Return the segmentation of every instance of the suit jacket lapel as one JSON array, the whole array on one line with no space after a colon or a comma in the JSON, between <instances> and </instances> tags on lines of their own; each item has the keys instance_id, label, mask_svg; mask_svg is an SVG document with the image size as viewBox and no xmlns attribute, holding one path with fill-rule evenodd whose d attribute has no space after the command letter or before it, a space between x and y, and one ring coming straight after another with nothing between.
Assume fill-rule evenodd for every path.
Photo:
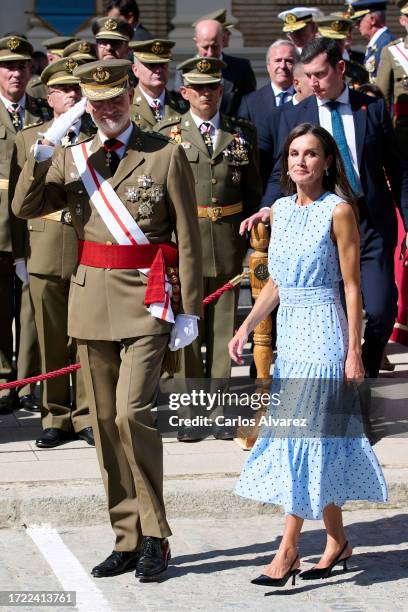
<instances>
[{"instance_id":1,"label":"suit jacket lapel","mask_svg":"<svg viewBox=\"0 0 408 612\"><path fill-rule=\"evenodd\" d=\"M136 108L139 115L150 125L155 125L156 123L152 110L148 104L146 99L138 86L135 90L134 99L133 103Z\"/></svg>"},{"instance_id":2,"label":"suit jacket lapel","mask_svg":"<svg viewBox=\"0 0 408 612\"><path fill-rule=\"evenodd\" d=\"M220 127L218 134L217 142L216 142L212 157L215 158L225 149L234 138L234 134L230 132L231 128L229 122L225 121L224 117L221 116Z\"/></svg>"},{"instance_id":3,"label":"suit jacket lapel","mask_svg":"<svg viewBox=\"0 0 408 612\"><path fill-rule=\"evenodd\" d=\"M305 117L305 121L307 120L316 125L320 125L319 113L317 101L315 96L313 95L306 99L309 101L308 108L310 115L310 119Z\"/></svg>"},{"instance_id":4,"label":"suit jacket lapel","mask_svg":"<svg viewBox=\"0 0 408 612\"><path fill-rule=\"evenodd\" d=\"M367 107L362 102L361 95L350 88L350 103L352 111L354 123L355 131L357 158L358 167L360 168L364 146L365 137L367 121Z\"/></svg>"},{"instance_id":5,"label":"suit jacket lapel","mask_svg":"<svg viewBox=\"0 0 408 612\"><path fill-rule=\"evenodd\" d=\"M108 180L114 189L145 160L144 155L141 150L142 142L141 144L142 133L134 125L126 150L113 177Z\"/></svg>"}]
</instances>

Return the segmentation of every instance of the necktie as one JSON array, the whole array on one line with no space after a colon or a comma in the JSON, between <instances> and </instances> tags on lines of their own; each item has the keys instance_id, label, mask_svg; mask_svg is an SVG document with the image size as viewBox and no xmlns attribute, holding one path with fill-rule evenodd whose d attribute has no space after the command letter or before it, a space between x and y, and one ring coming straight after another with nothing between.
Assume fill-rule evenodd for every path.
<instances>
[{"instance_id":1,"label":"necktie","mask_svg":"<svg viewBox=\"0 0 408 612\"><path fill-rule=\"evenodd\" d=\"M336 142L343 160L348 180L352 189L356 193L358 193L359 189L350 154L346 138L343 122L338 107L340 103L336 101L331 101L326 104L331 113L332 131L332 136Z\"/></svg>"},{"instance_id":2,"label":"necktie","mask_svg":"<svg viewBox=\"0 0 408 612\"><path fill-rule=\"evenodd\" d=\"M162 107L161 103L159 99L154 99L150 105L152 109L155 120L158 122L162 119L162 113L161 111Z\"/></svg>"},{"instance_id":3,"label":"necktie","mask_svg":"<svg viewBox=\"0 0 408 612\"><path fill-rule=\"evenodd\" d=\"M122 142L114 138L105 141L103 146L104 146L105 153L107 165L109 166L113 177L118 167L120 160L119 156L116 152L116 150L123 146Z\"/></svg>"},{"instance_id":4,"label":"necktie","mask_svg":"<svg viewBox=\"0 0 408 612\"><path fill-rule=\"evenodd\" d=\"M205 122L202 122L199 128L203 138L204 142L206 146L211 157L213 153L213 143L211 135L212 127L211 123L209 122L203 121Z\"/></svg>"},{"instance_id":5,"label":"necktie","mask_svg":"<svg viewBox=\"0 0 408 612\"><path fill-rule=\"evenodd\" d=\"M287 92L283 91L276 96L276 106L279 107L283 105L285 96Z\"/></svg>"},{"instance_id":6,"label":"necktie","mask_svg":"<svg viewBox=\"0 0 408 612\"><path fill-rule=\"evenodd\" d=\"M10 114L13 125L16 131L17 132L21 130L23 126L23 124L20 113L21 108L19 104L17 103L13 103L8 107L8 111Z\"/></svg>"}]
</instances>

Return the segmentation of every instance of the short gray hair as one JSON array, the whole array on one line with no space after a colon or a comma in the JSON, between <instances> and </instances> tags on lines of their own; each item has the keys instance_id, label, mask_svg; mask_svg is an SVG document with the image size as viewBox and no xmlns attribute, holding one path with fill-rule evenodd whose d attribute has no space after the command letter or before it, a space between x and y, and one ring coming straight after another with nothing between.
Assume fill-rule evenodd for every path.
<instances>
[{"instance_id":1,"label":"short gray hair","mask_svg":"<svg viewBox=\"0 0 408 612\"><path fill-rule=\"evenodd\" d=\"M300 57L295 45L293 42L287 39L279 39L275 41L268 47L266 54L266 62L268 65L269 59L269 57L271 50L277 47L284 45L291 47L294 52L295 60L295 62L298 62Z\"/></svg>"}]
</instances>

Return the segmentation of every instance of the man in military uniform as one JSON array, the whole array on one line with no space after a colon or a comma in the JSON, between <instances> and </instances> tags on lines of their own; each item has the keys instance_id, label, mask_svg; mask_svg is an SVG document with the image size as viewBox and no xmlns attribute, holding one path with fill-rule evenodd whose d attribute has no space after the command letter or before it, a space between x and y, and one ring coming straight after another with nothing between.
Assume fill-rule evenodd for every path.
<instances>
[{"instance_id":1,"label":"man in military uniform","mask_svg":"<svg viewBox=\"0 0 408 612\"><path fill-rule=\"evenodd\" d=\"M375 82L380 60L382 49L396 38L386 26L386 14L387 0L359 0L351 4L354 10L361 11L359 19L356 20L361 36L367 40L368 42L364 58L364 66L369 74L370 82Z\"/></svg>"},{"instance_id":2,"label":"man in military uniform","mask_svg":"<svg viewBox=\"0 0 408 612\"><path fill-rule=\"evenodd\" d=\"M244 119L229 118L219 113L218 108L222 93L222 74L223 62L217 58L196 58L185 61L177 67L182 71L184 84L181 88L181 94L190 104L190 110L179 120L178 124L164 131L175 141L183 145L195 178L195 188L203 257L203 282L205 295L211 294L242 271L243 261L247 248L246 240L238 234L240 223L250 211L257 211L261 198L261 181L258 169L258 160L256 132L251 123ZM239 287L225 293L216 301L206 306L204 320L200 322L200 337L184 350L183 373L186 378L230 379L231 362L226 345L233 334L237 309ZM182 428L178 435L180 441L189 441L197 438L196 433ZM218 438L230 437L230 432L214 427L214 433ZM201 346L206 345L206 359L204 365L201 353Z\"/></svg>"},{"instance_id":3,"label":"man in military uniform","mask_svg":"<svg viewBox=\"0 0 408 612\"><path fill-rule=\"evenodd\" d=\"M42 41L42 45L46 48L48 64L58 60L63 56L64 49L73 42L77 40L75 37L61 36L56 36ZM45 99L47 98L47 89L42 81L40 76L37 75L30 79L27 88L27 92L34 97Z\"/></svg>"},{"instance_id":4,"label":"man in military uniform","mask_svg":"<svg viewBox=\"0 0 408 612\"><path fill-rule=\"evenodd\" d=\"M356 88L363 84L368 83L369 79L369 75L366 69L360 64L351 59L347 47L347 43L351 41L351 36L353 25L353 20L347 17L341 17L337 14L331 14L326 16L315 19L318 29L319 34L324 37L333 39L337 41L342 52L346 67L345 75L347 84L351 87Z\"/></svg>"},{"instance_id":5,"label":"man in military uniform","mask_svg":"<svg viewBox=\"0 0 408 612\"><path fill-rule=\"evenodd\" d=\"M298 53L301 53L303 47L311 40L316 37L317 31L317 26L314 20L318 17L322 17L323 13L319 9L312 7L294 7L278 13L278 18L282 20L284 24L282 30L287 36L289 40L293 42L297 49Z\"/></svg>"},{"instance_id":6,"label":"man in military uniform","mask_svg":"<svg viewBox=\"0 0 408 612\"><path fill-rule=\"evenodd\" d=\"M25 223L17 219L9 213L8 194L10 167L13 147L16 136L23 126L51 116L49 108L45 101L33 99L25 90L31 74L30 62L33 49L29 41L17 36L8 36L0 39L0 204L0 318L1 322L0 345L0 379L15 380L15 373L12 368L13 348L13 337L12 326L14 317L18 333L20 314L19 302L22 298L21 315L21 340L19 348L18 373L19 378L35 375L38 359L37 341L34 320L31 308L28 286L28 277L25 262ZM10 412L19 405L17 394L13 391L0 398L0 413ZM39 409L28 386L18 392L26 408Z\"/></svg>"},{"instance_id":7,"label":"man in military uniform","mask_svg":"<svg viewBox=\"0 0 408 612\"><path fill-rule=\"evenodd\" d=\"M154 39L149 41L137 42L131 42L130 46L134 53L134 60L133 71L138 80L138 84L135 89L131 111L131 117L142 130L151 130L159 122L163 120L166 126L175 125L179 120L179 113L188 111L188 105L178 93L168 91L166 87L169 76L169 64L172 58L170 49L176 44L169 40Z\"/></svg>"},{"instance_id":8,"label":"man in military uniform","mask_svg":"<svg viewBox=\"0 0 408 612\"><path fill-rule=\"evenodd\" d=\"M381 55L381 60L376 82L383 92L392 115L394 125L397 139L402 149L406 154L408 142L408 34L404 37L394 41L384 48ZM408 4L407 0L400 0L397 2L401 12L400 19L400 25L408 31Z\"/></svg>"},{"instance_id":9,"label":"man in military uniform","mask_svg":"<svg viewBox=\"0 0 408 612\"><path fill-rule=\"evenodd\" d=\"M78 60L95 61L97 58L96 44L91 41L85 40L81 40L79 41L75 41L70 44L64 49L63 54L63 58L71 57Z\"/></svg>"},{"instance_id":10,"label":"man in military uniform","mask_svg":"<svg viewBox=\"0 0 408 612\"><path fill-rule=\"evenodd\" d=\"M127 22L122 19L113 17L103 17L94 20L92 24L92 31L96 39L97 55L99 60L114 59L128 59L129 55L129 42L132 38L133 32L132 28Z\"/></svg>"},{"instance_id":11,"label":"man in military uniform","mask_svg":"<svg viewBox=\"0 0 408 612\"><path fill-rule=\"evenodd\" d=\"M77 238L70 219L69 209L31 220L28 224L28 252L27 263L30 292L33 304L43 372L53 371L68 365L72 357L76 359L75 344L70 347L67 331L69 281L77 262ZM88 405L81 370L73 378L76 391L73 409L70 408L70 380L68 375L57 377L43 382L42 423L43 433L36 442L37 447L54 447L72 438L72 430L89 444L94 445ZM11 165L9 194L12 200L17 180L35 142L45 134L60 116L74 106L81 98L79 79L73 76L72 71L86 60L59 59L51 64L42 72L43 83L48 89L48 102L54 112L54 120L46 123L41 121L22 130L17 136ZM85 119L79 119L69 126L62 139L63 146L88 137L90 133L89 124ZM55 137L55 144L61 144L61 140Z\"/></svg>"},{"instance_id":12,"label":"man in military uniform","mask_svg":"<svg viewBox=\"0 0 408 612\"><path fill-rule=\"evenodd\" d=\"M197 247L200 239L195 207L194 180L183 148L156 134L142 132L129 120L132 92L128 86L129 61L105 60L86 64L75 69L98 133L93 139L60 150L51 160L36 162L48 140L37 146L21 173L13 202L14 213L26 218L43 216L68 207L79 242L78 266L71 279L67 332L77 340L91 414L96 447L107 495L111 522L116 536L115 551L92 571L95 577L110 576L136 568L136 576L144 580L154 579L166 569L170 555L167 538L171 533L166 519L163 498L162 442L151 410L156 399L163 361L171 333L170 348L181 347L194 339L202 309L201 255ZM174 318L175 301L171 304L169 283L165 282L165 270L176 288L175 269L178 265L180 314ZM185 326L193 332L184 340L182 334ZM178 248L170 242L173 232L177 237Z\"/></svg>"}]
</instances>

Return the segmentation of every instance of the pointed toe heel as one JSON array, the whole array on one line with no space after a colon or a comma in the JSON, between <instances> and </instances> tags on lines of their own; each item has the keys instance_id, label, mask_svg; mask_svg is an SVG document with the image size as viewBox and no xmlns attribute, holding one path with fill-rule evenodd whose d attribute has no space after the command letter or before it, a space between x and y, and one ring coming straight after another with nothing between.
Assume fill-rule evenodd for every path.
<instances>
[{"instance_id":1,"label":"pointed toe heel","mask_svg":"<svg viewBox=\"0 0 408 612\"><path fill-rule=\"evenodd\" d=\"M342 559L340 558L346 549L348 545L348 541L347 540L342 549L330 565L324 568L312 568L301 573L300 577L304 580L324 579L330 577L333 569L335 565L342 564L343 566L343 571L348 571L347 562L350 556Z\"/></svg>"},{"instance_id":2,"label":"pointed toe heel","mask_svg":"<svg viewBox=\"0 0 408 612\"><path fill-rule=\"evenodd\" d=\"M262 586L275 587L280 587L285 586L290 577L292 577L292 584L294 587L295 583L296 575L300 574L300 569L293 569L293 567L300 557L296 556L289 569L283 577L279 578L273 578L263 574L252 580L251 579L251 583Z\"/></svg>"}]
</instances>

